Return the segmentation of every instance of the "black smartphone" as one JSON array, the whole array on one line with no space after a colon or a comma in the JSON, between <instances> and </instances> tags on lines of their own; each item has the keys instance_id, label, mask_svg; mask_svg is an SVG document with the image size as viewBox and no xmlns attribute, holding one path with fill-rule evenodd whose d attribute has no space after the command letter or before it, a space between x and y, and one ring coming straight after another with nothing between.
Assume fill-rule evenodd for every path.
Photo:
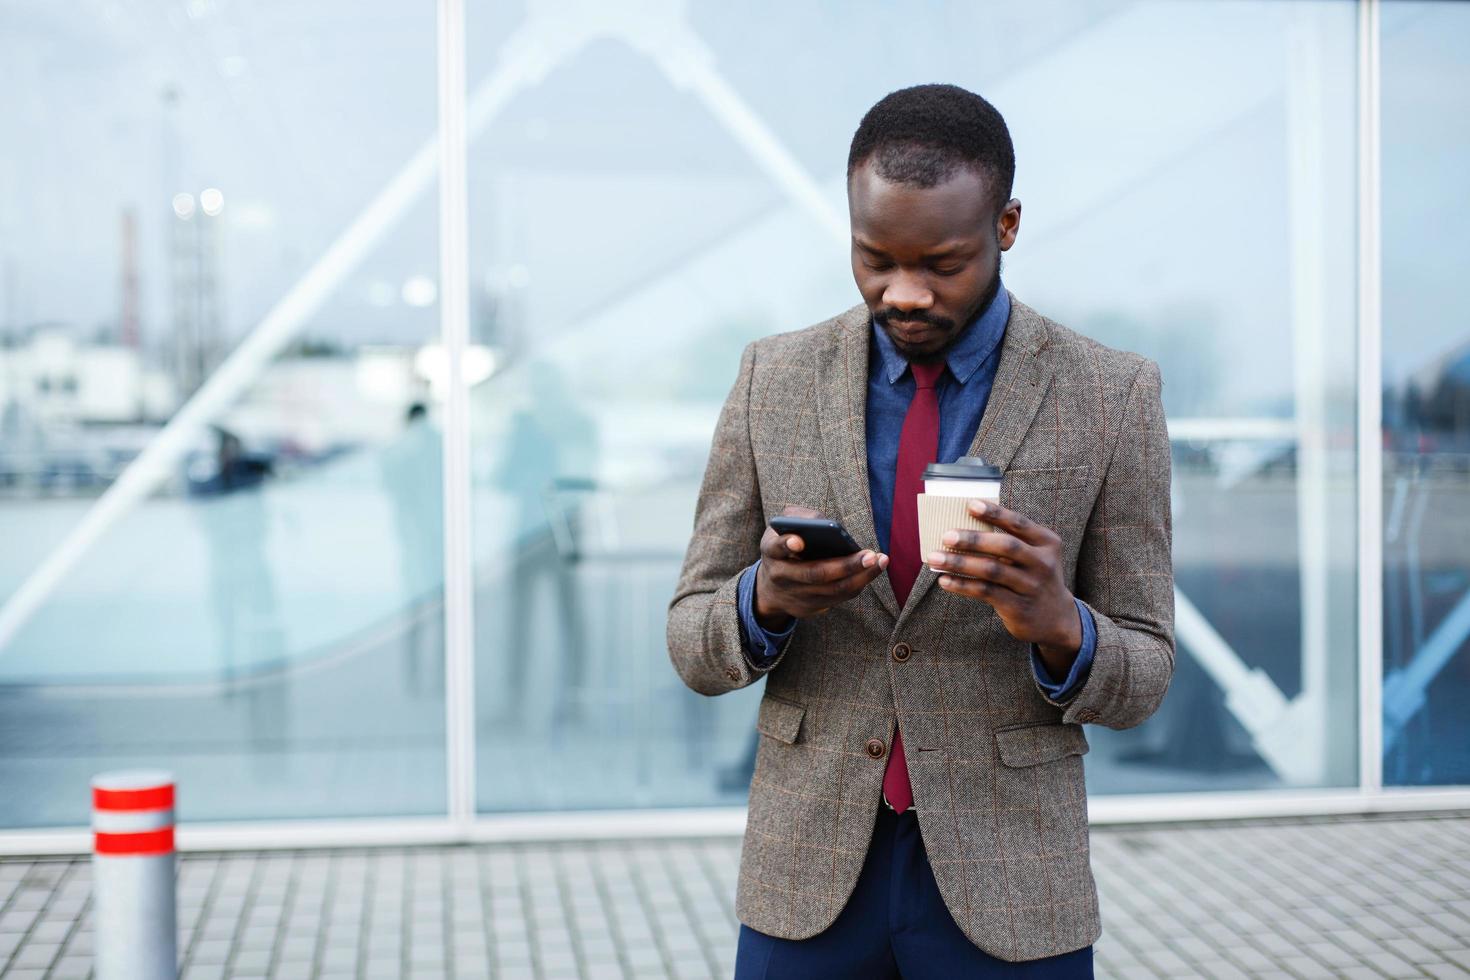
<instances>
[{"instance_id":1,"label":"black smartphone","mask_svg":"<svg viewBox=\"0 0 1470 980\"><path fill-rule=\"evenodd\" d=\"M802 538L805 546L799 556L803 559L818 560L851 555L861 548L840 522L832 519L785 516L771 518L770 525L780 535L796 535Z\"/></svg>"}]
</instances>

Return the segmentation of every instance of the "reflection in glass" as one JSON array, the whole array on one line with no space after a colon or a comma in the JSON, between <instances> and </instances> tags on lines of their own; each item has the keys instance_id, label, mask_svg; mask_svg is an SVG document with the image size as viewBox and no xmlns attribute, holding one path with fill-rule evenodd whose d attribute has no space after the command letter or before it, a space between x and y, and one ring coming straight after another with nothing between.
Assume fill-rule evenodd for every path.
<instances>
[{"instance_id":1,"label":"reflection in glass","mask_svg":"<svg viewBox=\"0 0 1470 980\"><path fill-rule=\"evenodd\" d=\"M710 701L688 692L668 668L662 630L715 420L745 342L821 320L857 302L845 254L843 162L855 121L886 90L942 77L987 94L1011 120L1026 218L1005 276L1020 298L1084 333L1160 360L1173 433L1180 654L1174 689L1157 718L1134 732L1094 732L1088 771L1095 793L1348 784L1356 771L1353 560L1355 5L1345 2L935 4L919 38L853 70L852 50L889 29L890 10L770 4L605 5L570 26L552 4L529 4L520 21L471 5L470 58L473 529L444 529L437 406L449 374L437 327L436 232L430 170L409 165L434 130L434 21L422 9L330 3L313 8L139 7L123 19L25 4L0 14L0 65L17 97L0 102L0 128L28 136L0 153L0 609L86 524L98 500L261 325L295 315L289 336L172 457L146 499L114 517L0 650L0 786L0 827L82 823L81 785L102 765L166 765L180 774L188 819L441 813L445 810L442 569L444 533L472 533L481 810L741 803L758 689ZM1445 318L1467 249L1453 208L1463 104L1461 7L1385 5L1386 351L1385 703L1391 780L1466 781L1454 703L1464 692L1464 561L1455 555L1462 493L1461 325ZM312 302L276 305L304 285Z\"/></svg>"},{"instance_id":2,"label":"reflection in glass","mask_svg":"<svg viewBox=\"0 0 1470 980\"><path fill-rule=\"evenodd\" d=\"M480 341L496 349L498 369L475 392L480 802L482 810L741 803L758 688L714 700L689 695L669 669L661 631L716 417L746 341L820 321L858 302L848 266L843 174L847 144L860 115L887 90L940 77L985 93L1006 114L1018 147L1017 195L1026 207L1019 244L1006 258L1006 281L1025 302L1110 345L1137 350L1162 362L1175 446L1176 560L1182 612L1176 685L1159 716L1135 732L1094 731L1088 774L1097 793L1346 785L1356 778L1354 544L1355 9L1351 3L1130 4L938 5L921 21L922 42L851 71L852 39L882 35L887 11L857 7L834 14L697 2L656 15L613 7L593 26L599 42L568 53L536 87L518 87L515 53L544 27L533 5L498 57L471 67L471 92L497 78L516 92L471 151L471 260ZM580 602L562 607L507 581L550 520L547 505L528 506L505 462L526 440L521 415L535 392L534 364L559 364L568 396L592 422L600 449L594 471L566 470L561 449L539 446L536 481L587 476L574 561L561 566ZM588 638L582 719L562 725L555 711L581 622ZM669 68L694 50L701 70L683 75ZM497 708L514 699L524 712L514 724ZM991 42L997 17L1008 23L1007 43ZM527 775L506 772L506 754L526 762ZM795 18L790 31L771 33L762 24Z\"/></svg>"},{"instance_id":3,"label":"reflection in glass","mask_svg":"<svg viewBox=\"0 0 1470 980\"><path fill-rule=\"evenodd\" d=\"M228 685L238 677L241 664L277 664L284 646L275 585L266 551L271 524L261 486L273 475L270 458L245 452L240 437L224 428L215 428L218 445L212 474L192 485L191 492L209 503L196 509L206 542L210 602L221 655L221 679Z\"/></svg>"},{"instance_id":4,"label":"reflection in glass","mask_svg":"<svg viewBox=\"0 0 1470 980\"><path fill-rule=\"evenodd\" d=\"M443 499L437 475L443 471L442 437L430 420L426 404L416 401L407 408L403 433L381 453L381 477L392 506L392 521L397 540L398 569L401 583L399 603L404 615L402 656L404 689L413 696L427 690L442 695L444 690L444 662L441 625L443 620L442 585L444 562Z\"/></svg>"},{"instance_id":5,"label":"reflection in glass","mask_svg":"<svg viewBox=\"0 0 1470 980\"><path fill-rule=\"evenodd\" d=\"M505 446L496 473L496 485L514 502L515 525L520 531L509 570L510 620L508 671L503 704L508 717L520 721L527 708L526 672L528 663L552 661L553 724L575 720L585 696L586 640L582 598L576 572L581 553L582 517L578 503L579 491L593 490L598 469L596 428L554 365L540 361L529 366L529 402L511 416ZM557 615L537 621L536 602L541 585L549 589L549 599ZM536 629L559 630L560 636L536 636Z\"/></svg>"},{"instance_id":6,"label":"reflection in glass","mask_svg":"<svg viewBox=\"0 0 1470 980\"><path fill-rule=\"evenodd\" d=\"M23 135L0 145L0 787L0 828L86 824L88 778L105 768L167 768L179 777L182 821L442 813L446 806L440 586L443 533L437 435L403 423L408 405L435 398L418 360L438 333L433 293L405 286L436 276L433 177L407 166L434 128L435 24L433 12L329 3L304 11L281 6L147 5L125 11L18 3L0 9L0 72L15 97L0 100L0 132Z\"/></svg>"},{"instance_id":7,"label":"reflection in glass","mask_svg":"<svg viewBox=\"0 0 1470 980\"><path fill-rule=\"evenodd\" d=\"M1384 584L1383 779L1389 785L1470 784L1470 623L1470 343L1470 293L1464 272L1470 257L1470 199L1465 190L1466 161L1470 155L1470 61L1470 8L1459 4L1394 3L1383 11L1383 256Z\"/></svg>"}]
</instances>

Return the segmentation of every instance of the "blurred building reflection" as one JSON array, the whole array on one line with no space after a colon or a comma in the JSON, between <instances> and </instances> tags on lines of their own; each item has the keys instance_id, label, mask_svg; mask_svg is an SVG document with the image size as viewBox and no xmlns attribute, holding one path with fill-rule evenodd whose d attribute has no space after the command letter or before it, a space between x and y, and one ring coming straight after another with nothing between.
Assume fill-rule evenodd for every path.
<instances>
[{"instance_id":1,"label":"blurred building reflection","mask_svg":"<svg viewBox=\"0 0 1470 980\"><path fill-rule=\"evenodd\" d=\"M1470 716L1463 707L1470 690L1470 468L1470 319L1465 315L1470 292L1463 270L1470 247L1470 199L1457 186L1470 155L1470 129L1443 121L1470 115L1470 5L1408 3L1384 8L1384 118L1383 597L1383 776L1389 785L1464 785L1470 782Z\"/></svg>"},{"instance_id":2,"label":"blurred building reflection","mask_svg":"<svg viewBox=\"0 0 1470 980\"><path fill-rule=\"evenodd\" d=\"M26 1L0 11L0 130L29 135L0 149L0 778L0 829L84 823L75 789L100 765L167 765L190 787L188 819L443 815L446 811L445 542L469 542L477 714L454 738L477 738L480 811L738 805L744 798L758 689L711 701L690 694L667 667L662 629L715 419L748 340L816 322L858 302L848 267L842 162L856 119L884 91L938 77L984 92L1011 121L1027 218L1005 278L1022 299L1085 333L1161 362L1172 438L1180 665L1164 709L1134 732L1089 731L1093 794L1350 789L1360 780L1358 665L1380 638L1358 636L1358 119L1358 2L926 4L909 43L854 71L851 51L891 31L891 8L688 3L468 5L469 264L477 343L453 366L439 338L435 19L430 7L164 4L118 11ZM1470 730L1458 705L1469 689L1470 331L1464 316L1466 133L1470 4L1383 4L1384 774L1390 784L1470 784ZM446 526L444 455L469 442L469 526ZM447 426L441 403L454 385L469 388L469 432Z\"/></svg>"}]
</instances>

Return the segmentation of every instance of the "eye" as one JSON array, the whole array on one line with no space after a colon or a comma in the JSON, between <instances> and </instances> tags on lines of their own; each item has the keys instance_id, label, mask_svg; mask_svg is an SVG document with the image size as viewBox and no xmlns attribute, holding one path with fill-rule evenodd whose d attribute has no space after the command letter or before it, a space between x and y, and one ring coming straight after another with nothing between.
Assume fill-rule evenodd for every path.
<instances>
[{"instance_id":1,"label":"eye","mask_svg":"<svg viewBox=\"0 0 1470 980\"><path fill-rule=\"evenodd\" d=\"M937 275L947 277L954 276L964 271L964 266L945 266L941 267L934 267L932 271Z\"/></svg>"},{"instance_id":2,"label":"eye","mask_svg":"<svg viewBox=\"0 0 1470 980\"><path fill-rule=\"evenodd\" d=\"M873 259L864 259L863 263L865 267L872 271L879 272L889 270L892 266L890 262Z\"/></svg>"}]
</instances>

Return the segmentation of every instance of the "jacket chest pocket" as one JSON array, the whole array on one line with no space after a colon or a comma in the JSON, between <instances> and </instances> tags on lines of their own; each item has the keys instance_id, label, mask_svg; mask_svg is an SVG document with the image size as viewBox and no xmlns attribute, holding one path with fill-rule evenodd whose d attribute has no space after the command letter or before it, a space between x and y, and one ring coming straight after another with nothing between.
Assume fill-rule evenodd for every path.
<instances>
[{"instance_id":1,"label":"jacket chest pocket","mask_svg":"<svg viewBox=\"0 0 1470 980\"><path fill-rule=\"evenodd\" d=\"M1087 489L1091 480L1091 466L1087 464L1070 466L1041 468L1014 468L1006 471L1002 481L1002 497L1007 492L1030 495Z\"/></svg>"},{"instance_id":2,"label":"jacket chest pocket","mask_svg":"<svg viewBox=\"0 0 1470 980\"><path fill-rule=\"evenodd\" d=\"M1093 504L1091 489L1092 471L1088 464L1054 468L1021 468L1009 470L1004 474L1001 490L1001 505L1059 531L1064 527L1085 522Z\"/></svg>"}]
</instances>

